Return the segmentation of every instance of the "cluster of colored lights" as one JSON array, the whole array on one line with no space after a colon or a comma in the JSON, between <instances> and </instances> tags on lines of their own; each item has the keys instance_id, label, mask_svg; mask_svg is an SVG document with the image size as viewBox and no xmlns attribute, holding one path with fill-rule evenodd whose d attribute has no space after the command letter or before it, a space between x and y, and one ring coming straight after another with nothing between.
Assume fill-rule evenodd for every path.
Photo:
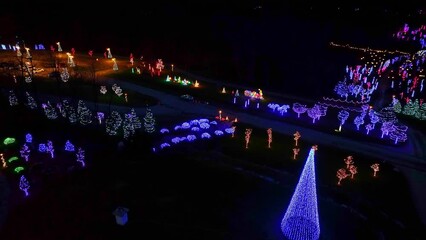
<instances>
[{"instance_id":1,"label":"cluster of colored lights","mask_svg":"<svg viewBox=\"0 0 426 240\"><path fill-rule=\"evenodd\" d=\"M330 42L330 46L336 47L345 48L353 50L367 51L371 51L380 53L384 53L397 54L395 53L404 54L409 54L409 53L397 50L393 51L387 50L382 50L367 48L355 47L348 44L339 44L332 42Z\"/></svg>"},{"instance_id":2,"label":"cluster of colored lights","mask_svg":"<svg viewBox=\"0 0 426 240\"><path fill-rule=\"evenodd\" d=\"M167 74L165 82L171 82L183 85L184 86L192 86L198 88L200 85L198 81L196 80L194 83L186 79L181 79L180 75L179 77L174 76L173 78L168 75Z\"/></svg>"},{"instance_id":3,"label":"cluster of colored lights","mask_svg":"<svg viewBox=\"0 0 426 240\"><path fill-rule=\"evenodd\" d=\"M234 128L231 127L229 122L220 122L220 124L214 120L210 120L206 118L201 118L184 122L174 126L172 132L167 128L161 128L160 133L164 135L163 140L164 142L159 145L159 147L153 147L153 151L160 150L182 142L192 142L198 139L210 139L214 136L223 136L224 133L233 134Z\"/></svg>"}]
</instances>

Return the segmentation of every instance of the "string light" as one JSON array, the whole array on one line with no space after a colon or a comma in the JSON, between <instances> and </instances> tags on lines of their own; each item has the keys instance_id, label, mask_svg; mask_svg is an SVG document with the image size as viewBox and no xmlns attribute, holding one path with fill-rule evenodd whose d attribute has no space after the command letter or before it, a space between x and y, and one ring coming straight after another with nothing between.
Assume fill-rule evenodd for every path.
<instances>
[{"instance_id":1,"label":"string light","mask_svg":"<svg viewBox=\"0 0 426 240\"><path fill-rule=\"evenodd\" d=\"M309 154L295 190L287 210L281 222L281 229L286 238L292 240L309 240L307 239L315 240L320 238L320 230L317 200L316 186L315 167L315 152L317 148L316 146L311 148Z\"/></svg>"},{"instance_id":2,"label":"string light","mask_svg":"<svg viewBox=\"0 0 426 240\"><path fill-rule=\"evenodd\" d=\"M368 51L379 53L383 53L398 54L402 54L409 55L409 53L397 50L393 51L387 50L382 50L367 48L355 47L348 44L342 45L344 44L339 44L332 42L330 42L330 45L334 47L347 48L347 49L363 51L365 52Z\"/></svg>"}]
</instances>

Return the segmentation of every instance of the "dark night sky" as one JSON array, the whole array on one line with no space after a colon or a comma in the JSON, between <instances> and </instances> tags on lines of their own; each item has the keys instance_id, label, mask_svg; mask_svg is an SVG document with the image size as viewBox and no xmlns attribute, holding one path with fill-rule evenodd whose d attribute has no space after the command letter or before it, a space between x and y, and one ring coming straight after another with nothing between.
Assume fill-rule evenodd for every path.
<instances>
[{"instance_id":1,"label":"dark night sky","mask_svg":"<svg viewBox=\"0 0 426 240\"><path fill-rule=\"evenodd\" d=\"M348 42L364 46L381 47L387 44L382 40L387 38L390 31L406 22L414 22L426 17L426 15L417 15L415 10L426 9L417 6L425 1L408 0L400 3L390 3L380 0L372 4L366 1L329 3L310 0L294 1L261 0L239 1L210 0L204 1L178 1L164 0L131 2L127 0L99 4L80 0L47 3L43 0L35 1L24 0L17 4L11 1L3 3L0 8L0 41L13 41L16 34L27 42L50 44L60 41L64 49L74 47L83 51L93 49L101 51L109 46L116 55L126 55L130 52L147 57L162 58L166 62L173 62L194 71L208 71L223 79L276 87L289 89L288 83L277 81L285 76L292 79L300 78L299 70L304 72L303 79L309 82L331 81L330 75L337 77L331 66L325 65L328 41ZM321 91L320 87L313 85L312 90ZM297 80L301 84L290 88L299 87L307 84ZM363 11L353 12L355 7L359 7ZM337 12L337 6L342 7Z\"/></svg>"}]
</instances>

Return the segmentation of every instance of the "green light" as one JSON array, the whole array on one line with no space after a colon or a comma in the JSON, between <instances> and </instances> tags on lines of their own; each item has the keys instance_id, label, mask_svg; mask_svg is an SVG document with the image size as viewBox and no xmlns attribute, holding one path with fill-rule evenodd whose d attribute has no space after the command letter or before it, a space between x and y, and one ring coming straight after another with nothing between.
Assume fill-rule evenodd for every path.
<instances>
[{"instance_id":1,"label":"green light","mask_svg":"<svg viewBox=\"0 0 426 240\"><path fill-rule=\"evenodd\" d=\"M3 142L5 144L3 145L8 145L14 143L15 142L15 138L12 138L9 137L5 138Z\"/></svg>"},{"instance_id":2,"label":"green light","mask_svg":"<svg viewBox=\"0 0 426 240\"><path fill-rule=\"evenodd\" d=\"M17 167L13 170L17 173L18 173L24 170L24 168L20 166L18 167Z\"/></svg>"},{"instance_id":3,"label":"green light","mask_svg":"<svg viewBox=\"0 0 426 240\"><path fill-rule=\"evenodd\" d=\"M11 163L13 161L15 161L19 159L18 157L14 156L10 158L9 157L8 162Z\"/></svg>"}]
</instances>

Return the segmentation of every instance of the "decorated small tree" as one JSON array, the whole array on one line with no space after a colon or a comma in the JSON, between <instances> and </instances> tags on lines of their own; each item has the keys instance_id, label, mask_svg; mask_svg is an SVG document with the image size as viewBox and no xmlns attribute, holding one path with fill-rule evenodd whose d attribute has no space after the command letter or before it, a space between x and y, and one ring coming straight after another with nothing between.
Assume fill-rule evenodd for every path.
<instances>
[{"instance_id":1,"label":"decorated small tree","mask_svg":"<svg viewBox=\"0 0 426 240\"><path fill-rule=\"evenodd\" d=\"M9 93L9 105L12 106L17 106L18 104L18 100L14 91L12 90L10 90Z\"/></svg>"},{"instance_id":2,"label":"decorated small tree","mask_svg":"<svg viewBox=\"0 0 426 240\"><path fill-rule=\"evenodd\" d=\"M83 100L79 100L78 103L77 109L77 113L80 124L85 125L90 124L92 121L92 112L86 106L86 105Z\"/></svg>"},{"instance_id":3,"label":"decorated small tree","mask_svg":"<svg viewBox=\"0 0 426 240\"><path fill-rule=\"evenodd\" d=\"M134 128L134 129L138 129L142 127L140 119L137 115L135 109L133 108L132 107L130 111L129 115L130 113L130 119L132 124Z\"/></svg>"},{"instance_id":4,"label":"decorated small tree","mask_svg":"<svg viewBox=\"0 0 426 240\"><path fill-rule=\"evenodd\" d=\"M294 112L296 112L299 119L300 115L300 114L304 113L308 110L307 109L306 105L305 105L298 103L294 103L292 108Z\"/></svg>"},{"instance_id":5,"label":"decorated small tree","mask_svg":"<svg viewBox=\"0 0 426 240\"><path fill-rule=\"evenodd\" d=\"M24 190L25 196L28 196L29 194L28 189L29 191L30 185L28 181L23 174L20 178L19 187L23 192Z\"/></svg>"},{"instance_id":6,"label":"decorated small tree","mask_svg":"<svg viewBox=\"0 0 426 240\"><path fill-rule=\"evenodd\" d=\"M295 142L295 146L298 146L298 140L300 139L301 135L298 131L297 131L293 134Z\"/></svg>"},{"instance_id":7,"label":"decorated small tree","mask_svg":"<svg viewBox=\"0 0 426 240\"><path fill-rule=\"evenodd\" d=\"M349 176L351 174L348 174L345 168L342 168L338 170L336 174L337 178L339 179L337 184L340 185L341 185L341 180L342 180Z\"/></svg>"},{"instance_id":8,"label":"decorated small tree","mask_svg":"<svg viewBox=\"0 0 426 240\"><path fill-rule=\"evenodd\" d=\"M72 152L76 151L75 150L75 147L68 139L65 144L65 151Z\"/></svg>"},{"instance_id":9,"label":"decorated small tree","mask_svg":"<svg viewBox=\"0 0 426 240\"><path fill-rule=\"evenodd\" d=\"M129 114L125 114L123 124L123 138L127 140L128 139L135 134L135 129L131 119L131 115Z\"/></svg>"},{"instance_id":10,"label":"decorated small tree","mask_svg":"<svg viewBox=\"0 0 426 240\"><path fill-rule=\"evenodd\" d=\"M394 111L397 113L401 113L402 109L402 106L400 101L396 98L393 98L397 100L396 101L393 106Z\"/></svg>"},{"instance_id":11,"label":"decorated small tree","mask_svg":"<svg viewBox=\"0 0 426 240\"><path fill-rule=\"evenodd\" d=\"M58 117L58 116L55 108L51 105L50 101L46 102L48 103L42 104L42 107L44 110L46 117L51 120L59 118Z\"/></svg>"},{"instance_id":12,"label":"decorated small tree","mask_svg":"<svg viewBox=\"0 0 426 240\"><path fill-rule=\"evenodd\" d=\"M3 170L5 168L7 168L7 162L5 158L4 159L4 154L2 153L0 153L0 158L2 165Z\"/></svg>"},{"instance_id":13,"label":"decorated small tree","mask_svg":"<svg viewBox=\"0 0 426 240\"><path fill-rule=\"evenodd\" d=\"M268 148L271 148L272 138L272 128L268 128L267 130L268 138Z\"/></svg>"},{"instance_id":14,"label":"decorated small tree","mask_svg":"<svg viewBox=\"0 0 426 240\"><path fill-rule=\"evenodd\" d=\"M338 131L340 132L342 127L348 118L349 116L349 112L345 110L340 110L337 117L340 123Z\"/></svg>"},{"instance_id":15,"label":"decorated small tree","mask_svg":"<svg viewBox=\"0 0 426 240\"><path fill-rule=\"evenodd\" d=\"M350 165L348 169L349 169L349 172L351 173L351 177L353 180L354 175L358 173L357 171L357 167L354 165Z\"/></svg>"},{"instance_id":16,"label":"decorated small tree","mask_svg":"<svg viewBox=\"0 0 426 240\"><path fill-rule=\"evenodd\" d=\"M292 149L293 151L293 159L295 160L296 159L298 154L299 154L300 150L301 149L296 147Z\"/></svg>"},{"instance_id":17,"label":"decorated small tree","mask_svg":"<svg viewBox=\"0 0 426 240\"><path fill-rule=\"evenodd\" d=\"M247 128L245 132L245 139L246 145L245 143L245 148L248 149L248 146L249 144L252 131L252 130L251 128Z\"/></svg>"},{"instance_id":18,"label":"decorated small tree","mask_svg":"<svg viewBox=\"0 0 426 240\"><path fill-rule=\"evenodd\" d=\"M82 167L85 167L85 151L80 147L79 147L77 152L76 155L76 161L80 163Z\"/></svg>"},{"instance_id":19,"label":"decorated small tree","mask_svg":"<svg viewBox=\"0 0 426 240\"><path fill-rule=\"evenodd\" d=\"M348 156L344 159L345 165L346 163L346 168L349 169L349 166L353 164L354 164L353 158L354 157L350 155Z\"/></svg>"},{"instance_id":20,"label":"decorated small tree","mask_svg":"<svg viewBox=\"0 0 426 240\"><path fill-rule=\"evenodd\" d=\"M106 130L107 134L111 136L116 135L118 134L118 130L120 127L122 123L122 118L118 112L116 111L112 111L110 115L106 118L105 123Z\"/></svg>"},{"instance_id":21,"label":"decorated small tree","mask_svg":"<svg viewBox=\"0 0 426 240\"><path fill-rule=\"evenodd\" d=\"M388 135L391 132L395 130L394 123L395 122L383 122L381 128L382 133L381 138L385 137L384 136L384 135Z\"/></svg>"},{"instance_id":22,"label":"decorated small tree","mask_svg":"<svg viewBox=\"0 0 426 240\"><path fill-rule=\"evenodd\" d=\"M55 151L54 149L53 142L49 140L47 141L46 152L50 153L52 160L54 157L54 151Z\"/></svg>"},{"instance_id":23,"label":"decorated small tree","mask_svg":"<svg viewBox=\"0 0 426 240\"><path fill-rule=\"evenodd\" d=\"M21 157L25 159L25 161L28 161L29 160L29 156L31 151L27 145L25 143L21 148L20 153Z\"/></svg>"},{"instance_id":24,"label":"decorated small tree","mask_svg":"<svg viewBox=\"0 0 426 240\"><path fill-rule=\"evenodd\" d=\"M356 117L355 117L354 122L355 126L356 124L357 130L359 130L359 126L363 124L364 124L364 117L361 115L360 115Z\"/></svg>"},{"instance_id":25,"label":"decorated small tree","mask_svg":"<svg viewBox=\"0 0 426 240\"><path fill-rule=\"evenodd\" d=\"M372 123L372 129L376 128L375 127L375 124L380 121L379 115L378 117L375 111L373 111L369 114L371 125Z\"/></svg>"},{"instance_id":26,"label":"decorated small tree","mask_svg":"<svg viewBox=\"0 0 426 240\"><path fill-rule=\"evenodd\" d=\"M370 131L375 127L372 126L374 125L370 123L370 124L365 125L366 131L367 131L366 134L368 135Z\"/></svg>"},{"instance_id":27,"label":"decorated small tree","mask_svg":"<svg viewBox=\"0 0 426 240\"><path fill-rule=\"evenodd\" d=\"M61 79L63 82L67 82L69 80L70 76L66 67L61 69L63 70L62 71L60 75Z\"/></svg>"},{"instance_id":28,"label":"decorated small tree","mask_svg":"<svg viewBox=\"0 0 426 240\"><path fill-rule=\"evenodd\" d=\"M312 118L312 123L315 123L315 120L320 117L321 112L319 107L317 106L319 105L316 105L311 108L307 109L307 112L308 116Z\"/></svg>"},{"instance_id":29,"label":"decorated small tree","mask_svg":"<svg viewBox=\"0 0 426 240\"><path fill-rule=\"evenodd\" d=\"M370 166L373 170L373 176L376 177L376 174L380 169L379 163L375 163Z\"/></svg>"},{"instance_id":30,"label":"decorated small tree","mask_svg":"<svg viewBox=\"0 0 426 240\"><path fill-rule=\"evenodd\" d=\"M33 97L28 93L30 92L26 92L27 102L27 107L33 110L37 108L37 104Z\"/></svg>"},{"instance_id":31,"label":"decorated small tree","mask_svg":"<svg viewBox=\"0 0 426 240\"><path fill-rule=\"evenodd\" d=\"M146 113L144 119L144 124L145 130L147 133L151 133L155 132L155 126L156 122L152 112L150 108L148 107L147 106Z\"/></svg>"}]
</instances>

